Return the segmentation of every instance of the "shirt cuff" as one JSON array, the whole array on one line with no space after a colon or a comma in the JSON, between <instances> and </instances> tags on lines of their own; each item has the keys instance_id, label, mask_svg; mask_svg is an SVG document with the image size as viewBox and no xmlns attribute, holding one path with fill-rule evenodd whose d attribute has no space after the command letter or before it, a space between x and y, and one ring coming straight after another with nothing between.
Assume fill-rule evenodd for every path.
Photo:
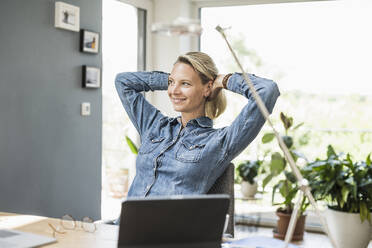
<instances>
[{"instance_id":1,"label":"shirt cuff","mask_svg":"<svg viewBox=\"0 0 372 248\"><path fill-rule=\"evenodd\" d=\"M169 74L164 72L157 71L153 71L150 76L149 85L152 91L153 90L167 90L168 88L168 82Z\"/></svg>"},{"instance_id":2,"label":"shirt cuff","mask_svg":"<svg viewBox=\"0 0 372 248\"><path fill-rule=\"evenodd\" d=\"M244 76L243 78L242 73L233 73L229 78L227 82L227 89L236 93L243 94L244 96L245 91L248 86L248 85L244 80ZM250 79L252 82L254 78L253 74L248 74L249 79Z\"/></svg>"}]
</instances>

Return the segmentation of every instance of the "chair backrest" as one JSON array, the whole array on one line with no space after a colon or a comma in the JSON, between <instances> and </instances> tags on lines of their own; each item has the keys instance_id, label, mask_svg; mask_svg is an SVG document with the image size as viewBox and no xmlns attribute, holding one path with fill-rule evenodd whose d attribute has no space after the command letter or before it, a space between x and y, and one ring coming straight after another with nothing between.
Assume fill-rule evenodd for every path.
<instances>
[{"instance_id":1,"label":"chair backrest","mask_svg":"<svg viewBox=\"0 0 372 248\"><path fill-rule=\"evenodd\" d=\"M230 217L226 231L226 232L234 237L234 198L234 176L235 168L233 163L230 163L226 170L224 172L216 181L207 194L226 194L230 195L230 204L228 209L228 213Z\"/></svg>"}]
</instances>

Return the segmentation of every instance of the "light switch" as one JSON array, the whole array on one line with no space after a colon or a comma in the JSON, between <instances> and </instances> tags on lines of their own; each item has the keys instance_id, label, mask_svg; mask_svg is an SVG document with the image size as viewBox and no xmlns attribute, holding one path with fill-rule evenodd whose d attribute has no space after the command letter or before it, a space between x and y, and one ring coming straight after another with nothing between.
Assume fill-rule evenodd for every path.
<instances>
[{"instance_id":1,"label":"light switch","mask_svg":"<svg viewBox=\"0 0 372 248\"><path fill-rule=\"evenodd\" d=\"M91 112L91 110L90 103L88 102L83 102L81 105L81 115L84 116L89 116Z\"/></svg>"}]
</instances>

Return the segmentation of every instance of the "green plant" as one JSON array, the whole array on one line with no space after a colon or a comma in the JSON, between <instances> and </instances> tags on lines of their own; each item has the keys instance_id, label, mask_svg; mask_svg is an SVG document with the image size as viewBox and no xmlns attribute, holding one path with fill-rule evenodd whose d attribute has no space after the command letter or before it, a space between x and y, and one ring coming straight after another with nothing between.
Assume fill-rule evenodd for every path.
<instances>
[{"instance_id":1,"label":"green plant","mask_svg":"<svg viewBox=\"0 0 372 248\"><path fill-rule=\"evenodd\" d=\"M241 179L241 180L249 182L250 184L254 184L254 180L258 173L259 168L262 162L263 161L257 160L245 160L238 165L236 171L237 169L238 174Z\"/></svg>"},{"instance_id":2,"label":"green plant","mask_svg":"<svg viewBox=\"0 0 372 248\"><path fill-rule=\"evenodd\" d=\"M294 135L296 130L303 125L303 122L293 127L293 118L285 115L282 111L280 114L280 119L284 129L284 135L281 135L282 140L286 145L295 161L297 161L300 157L306 161L308 160L302 153L297 150L295 144L294 139ZM268 161L268 171L267 175L263 181L263 188L275 177L282 173L286 168L286 161L283 155L281 149L280 152L276 151L277 152L268 152L264 155L269 159L265 159ZM262 143L265 144L269 143L274 140L275 134L271 132L265 134L262 138ZM300 136L298 141L299 145L307 145L301 142L303 136Z\"/></svg>"},{"instance_id":3,"label":"green plant","mask_svg":"<svg viewBox=\"0 0 372 248\"><path fill-rule=\"evenodd\" d=\"M137 147L131 139L127 136L125 136L126 140L127 143L129 147L133 154L138 155L138 149Z\"/></svg>"},{"instance_id":4,"label":"green plant","mask_svg":"<svg viewBox=\"0 0 372 248\"><path fill-rule=\"evenodd\" d=\"M367 156L366 161L353 162L350 154L344 155L343 153L337 154L331 145L329 145L327 151L327 159L319 159L309 164L304 168L304 172L310 183L313 195L316 200L325 200L330 208L345 212L356 213L360 213L361 221L368 220L371 224L372 198L372 174L371 153Z\"/></svg>"},{"instance_id":5,"label":"green plant","mask_svg":"<svg viewBox=\"0 0 372 248\"><path fill-rule=\"evenodd\" d=\"M268 183L275 178L276 182L272 191L272 204L281 206L278 210L289 213L293 211L294 203L299 187L296 179L291 170L286 167L287 163L281 150L280 151L268 152L265 154L267 158L267 174L263 181L263 188L265 188ZM280 119L284 129L284 134L280 135L283 141L289 150L295 162L301 157L306 163L307 159L303 154L296 149L296 144L298 144L298 146L305 145L302 141L303 136L299 137L298 141L295 142L294 136L295 132L303 123L293 126L293 118L288 116L286 116L282 111L280 114ZM274 133L270 132L265 134L262 138L262 144L270 143L275 137ZM303 197L300 211L302 214L310 203ZM282 196L283 200L279 201L274 197L278 193ZM284 173L284 178L278 176ZM297 166L299 170L301 170L300 166Z\"/></svg>"},{"instance_id":6,"label":"green plant","mask_svg":"<svg viewBox=\"0 0 372 248\"><path fill-rule=\"evenodd\" d=\"M285 177L286 178L281 180L276 184L274 186L272 192L272 204L274 205L278 205L283 206L278 209L278 210L282 212L288 213L292 213L294 206L294 201L298 192L300 189L297 180L292 172L284 171ZM304 213L304 212L309 205L310 204L306 197L301 198L300 210L299 208L300 214ZM276 202L275 200L275 196L277 191L279 192L283 199L283 201Z\"/></svg>"}]
</instances>

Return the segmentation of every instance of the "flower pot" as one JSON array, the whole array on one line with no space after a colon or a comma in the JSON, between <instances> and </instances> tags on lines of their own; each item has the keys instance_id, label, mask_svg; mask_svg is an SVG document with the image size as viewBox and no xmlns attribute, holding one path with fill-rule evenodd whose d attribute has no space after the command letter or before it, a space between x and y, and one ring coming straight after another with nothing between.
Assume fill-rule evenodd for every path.
<instances>
[{"instance_id":1,"label":"flower pot","mask_svg":"<svg viewBox=\"0 0 372 248\"><path fill-rule=\"evenodd\" d=\"M338 211L328 208L325 212L325 216L329 230L338 248L366 248L370 242L372 231L372 225L366 220L362 223L360 219L360 213L350 213Z\"/></svg>"},{"instance_id":2,"label":"flower pot","mask_svg":"<svg viewBox=\"0 0 372 248\"><path fill-rule=\"evenodd\" d=\"M288 227L291 216L291 214L283 212L276 210L276 214L279 218L277 222L277 228L273 230L273 234L274 238L276 238L284 240ZM293 235L291 241L299 241L303 240L303 238L305 226L306 215L301 215L297 220L297 221Z\"/></svg>"},{"instance_id":3,"label":"flower pot","mask_svg":"<svg viewBox=\"0 0 372 248\"><path fill-rule=\"evenodd\" d=\"M258 186L256 182L253 183L255 184L252 184L246 181L242 181L241 186L241 192L245 199L246 198L254 198L254 197L257 192L257 188Z\"/></svg>"}]
</instances>

